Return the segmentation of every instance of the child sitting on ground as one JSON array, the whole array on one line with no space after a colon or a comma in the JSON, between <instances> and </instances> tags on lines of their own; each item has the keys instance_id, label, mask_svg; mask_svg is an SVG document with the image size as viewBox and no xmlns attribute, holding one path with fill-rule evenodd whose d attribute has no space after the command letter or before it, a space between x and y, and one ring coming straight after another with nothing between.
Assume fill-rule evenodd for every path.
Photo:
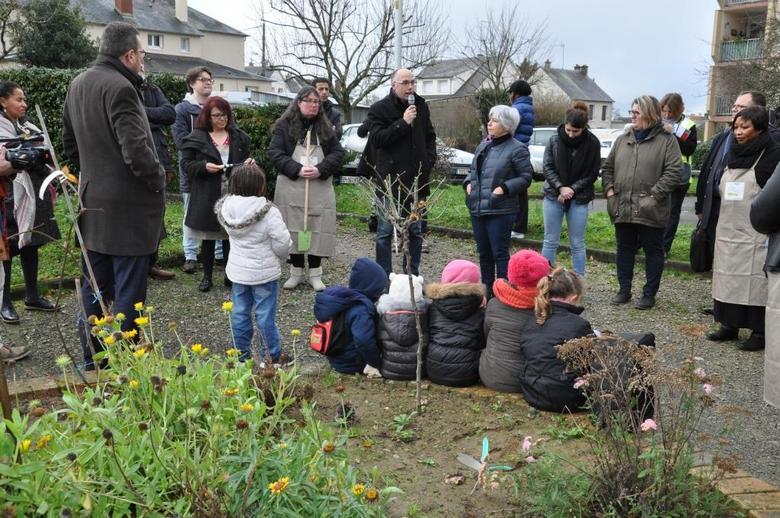
<instances>
[{"instance_id":1,"label":"child sitting on ground","mask_svg":"<svg viewBox=\"0 0 780 518\"><path fill-rule=\"evenodd\" d=\"M593 331L589 322L580 316L584 308L579 305L584 292L584 282L577 274L562 268L558 268L539 281L535 307L536 320L526 324L520 339L520 346L525 357L525 362L522 379L522 390L525 400L536 409L554 412L574 412L581 409L586 401L584 393L580 390L573 387L578 374L573 372L567 372L564 362L558 358L556 347L571 339L592 335Z\"/></svg>"},{"instance_id":2,"label":"child sitting on ground","mask_svg":"<svg viewBox=\"0 0 780 518\"><path fill-rule=\"evenodd\" d=\"M493 285L494 296L488 303L485 315L485 325L486 347L480 358L479 372L481 381L488 387L503 392L522 392L521 379L524 363L524 358L519 344L525 325L535 317L533 311L538 281L550 272L549 261L536 251L524 249L511 256L508 265L507 280L499 279Z\"/></svg>"},{"instance_id":3,"label":"child sitting on ground","mask_svg":"<svg viewBox=\"0 0 780 518\"><path fill-rule=\"evenodd\" d=\"M381 266L370 258L358 258L352 267L349 279L349 287L335 286L329 287L315 296L314 315L317 321L324 322L335 319L344 312L344 326L350 338L348 345L336 355L328 356L331 367L339 373L350 374L364 372L370 376L379 375L380 353L376 343L374 318L376 314L374 304L383 291L388 281L387 274Z\"/></svg>"},{"instance_id":4,"label":"child sitting on ground","mask_svg":"<svg viewBox=\"0 0 780 518\"><path fill-rule=\"evenodd\" d=\"M231 297L233 305L231 316L231 326L236 348L240 351L240 361L251 358L251 345L253 336L252 313L254 312L260 340L260 358L268 356L273 363L278 363L281 353L281 337L275 322L279 286L277 281L281 276L280 260L287 257L292 243L290 235L278 209L263 196L265 189L265 175L258 165L243 164L235 168L229 181L228 194L215 204L215 211L219 221L229 236L231 252L228 257L225 274L232 283Z\"/></svg>"},{"instance_id":5,"label":"child sitting on ground","mask_svg":"<svg viewBox=\"0 0 780 518\"><path fill-rule=\"evenodd\" d=\"M479 359L481 350L486 346L483 331L485 292L485 285L480 282L480 269L475 263L457 258L446 265L441 276L441 283L430 283L425 288L425 294L431 300L428 310L428 321L429 339L426 357L426 369L429 379L434 383L448 386L461 387L472 385L479 381Z\"/></svg>"},{"instance_id":6,"label":"child sitting on ground","mask_svg":"<svg viewBox=\"0 0 780 518\"><path fill-rule=\"evenodd\" d=\"M412 307L408 275L391 273L389 277L390 283L388 293L381 296L377 304L377 338L382 357L380 371L383 377L393 380L407 381L416 379L417 352L420 342L417 331L415 313ZM417 311L420 315L424 341L427 337L426 303L423 295L423 277L412 275L412 281Z\"/></svg>"}]
</instances>

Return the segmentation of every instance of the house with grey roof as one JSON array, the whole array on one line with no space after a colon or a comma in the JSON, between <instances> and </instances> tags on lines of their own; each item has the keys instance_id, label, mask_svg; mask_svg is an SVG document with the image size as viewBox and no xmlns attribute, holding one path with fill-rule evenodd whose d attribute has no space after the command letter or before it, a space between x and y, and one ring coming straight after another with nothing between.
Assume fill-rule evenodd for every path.
<instances>
[{"instance_id":1,"label":"house with grey roof","mask_svg":"<svg viewBox=\"0 0 780 518\"><path fill-rule=\"evenodd\" d=\"M146 68L147 72L168 72L183 77L189 68L200 65L207 66L212 72L215 82L214 91L271 91L272 79L244 71L245 46L246 34L198 11L188 6L187 0L70 0L71 5L79 7L86 21L88 34L94 38L99 39L106 25L115 21L124 21L136 26L147 49Z\"/></svg>"},{"instance_id":2,"label":"house with grey roof","mask_svg":"<svg viewBox=\"0 0 780 518\"><path fill-rule=\"evenodd\" d=\"M465 97L470 96L480 89L491 86L487 83L487 64L481 56L439 60L424 67L417 75L417 92L428 100L456 97ZM510 65L506 70L503 83L508 85L515 79L516 71L515 67Z\"/></svg>"},{"instance_id":3,"label":"house with grey roof","mask_svg":"<svg viewBox=\"0 0 780 518\"><path fill-rule=\"evenodd\" d=\"M529 82L533 85L533 96L561 100L568 103L576 101L581 101L588 105L591 128L610 128L614 100L588 75L588 65L575 65L573 69L566 69L552 68L549 59L537 71Z\"/></svg>"}]
</instances>

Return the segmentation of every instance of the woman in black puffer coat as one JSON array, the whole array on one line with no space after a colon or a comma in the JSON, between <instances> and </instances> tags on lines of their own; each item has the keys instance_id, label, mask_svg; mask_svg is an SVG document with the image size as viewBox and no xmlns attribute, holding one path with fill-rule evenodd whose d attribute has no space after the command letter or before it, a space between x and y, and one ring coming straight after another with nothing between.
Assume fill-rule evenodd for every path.
<instances>
[{"instance_id":1,"label":"woman in black puffer coat","mask_svg":"<svg viewBox=\"0 0 780 518\"><path fill-rule=\"evenodd\" d=\"M426 369L429 379L434 383L448 386L461 387L473 385L479 381L479 355L486 345L483 330L484 315L485 287L480 283L479 268L473 263L463 260L454 260L447 265L442 273L441 283L432 283L425 287L425 294L430 300L428 311L429 342L426 357Z\"/></svg>"}]
</instances>

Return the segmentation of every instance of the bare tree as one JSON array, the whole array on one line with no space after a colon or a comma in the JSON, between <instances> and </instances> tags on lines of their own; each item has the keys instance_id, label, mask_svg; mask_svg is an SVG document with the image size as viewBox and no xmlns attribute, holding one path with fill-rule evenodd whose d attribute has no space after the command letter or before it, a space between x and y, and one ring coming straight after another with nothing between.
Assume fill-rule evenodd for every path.
<instances>
[{"instance_id":1,"label":"bare tree","mask_svg":"<svg viewBox=\"0 0 780 518\"><path fill-rule=\"evenodd\" d=\"M350 121L353 108L388 80L394 69L393 50L395 31L391 2L379 0L272 0L265 22L273 27L279 58L275 68L306 81L318 76L327 78L332 86L331 94L342 109L345 121ZM403 66L412 69L431 63L444 49L448 39L443 17L435 2L411 0L405 8L403 28Z\"/></svg>"},{"instance_id":2,"label":"bare tree","mask_svg":"<svg viewBox=\"0 0 780 518\"><path fill-rule=\"evenodd\" d=\"M17 10L19 6L16 0L0 0L0 61L4 60L15 51L16 46L10 33L10 28L13 21L18 15Z\"/></svg>"}]
</instances>

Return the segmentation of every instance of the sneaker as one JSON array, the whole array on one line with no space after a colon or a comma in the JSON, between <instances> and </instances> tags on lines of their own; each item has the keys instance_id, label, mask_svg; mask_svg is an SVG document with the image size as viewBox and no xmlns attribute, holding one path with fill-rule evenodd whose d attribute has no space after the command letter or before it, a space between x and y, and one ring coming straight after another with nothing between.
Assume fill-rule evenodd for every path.
<instances>
[{"instance_id":1,"label":"sneaker","mask_svg":"<svg viewBox=\"0 0 780 518\"><path fill-rule=\"evenodd\" d=\"M655 303L655 297L651 296L646 296L644 295L636 302L635 307L636 309L645 310L651 309Z\"/></svg>"},{"instance_id":2,"label":"sneaker","mask_svg":"<svg viewBox=\"0 0 780 518\"><path fill-rule=\"evenodd\" d=\"M29 355L29 351L26 347L22 346L14 346L6 344L0 344L0 358L3 362L7 363L14 362L23 358Z\"/></svg>"},{"instance_id":3,"label":"sneaker","mask_svg":"<svg viewBox=\"0 0 780 518\"><path fill-rule=\"evenodd\" d=\"M511 234L511 238L519 239L523 239L525 238L525 234L523 233L512 231Z\"/></svg>"},{"instance_id":4,"label":"sneaker","mask_svg":"<svg viewBox=\"0 0 780 518\"><path fill-rule=\"evenodd\" d=\"M197 267L197 263L195 260L191 259L187 259L184 263L181 268L182 271L189 274L194 274L196 271Z\"/></svg>"}]
</instances>

